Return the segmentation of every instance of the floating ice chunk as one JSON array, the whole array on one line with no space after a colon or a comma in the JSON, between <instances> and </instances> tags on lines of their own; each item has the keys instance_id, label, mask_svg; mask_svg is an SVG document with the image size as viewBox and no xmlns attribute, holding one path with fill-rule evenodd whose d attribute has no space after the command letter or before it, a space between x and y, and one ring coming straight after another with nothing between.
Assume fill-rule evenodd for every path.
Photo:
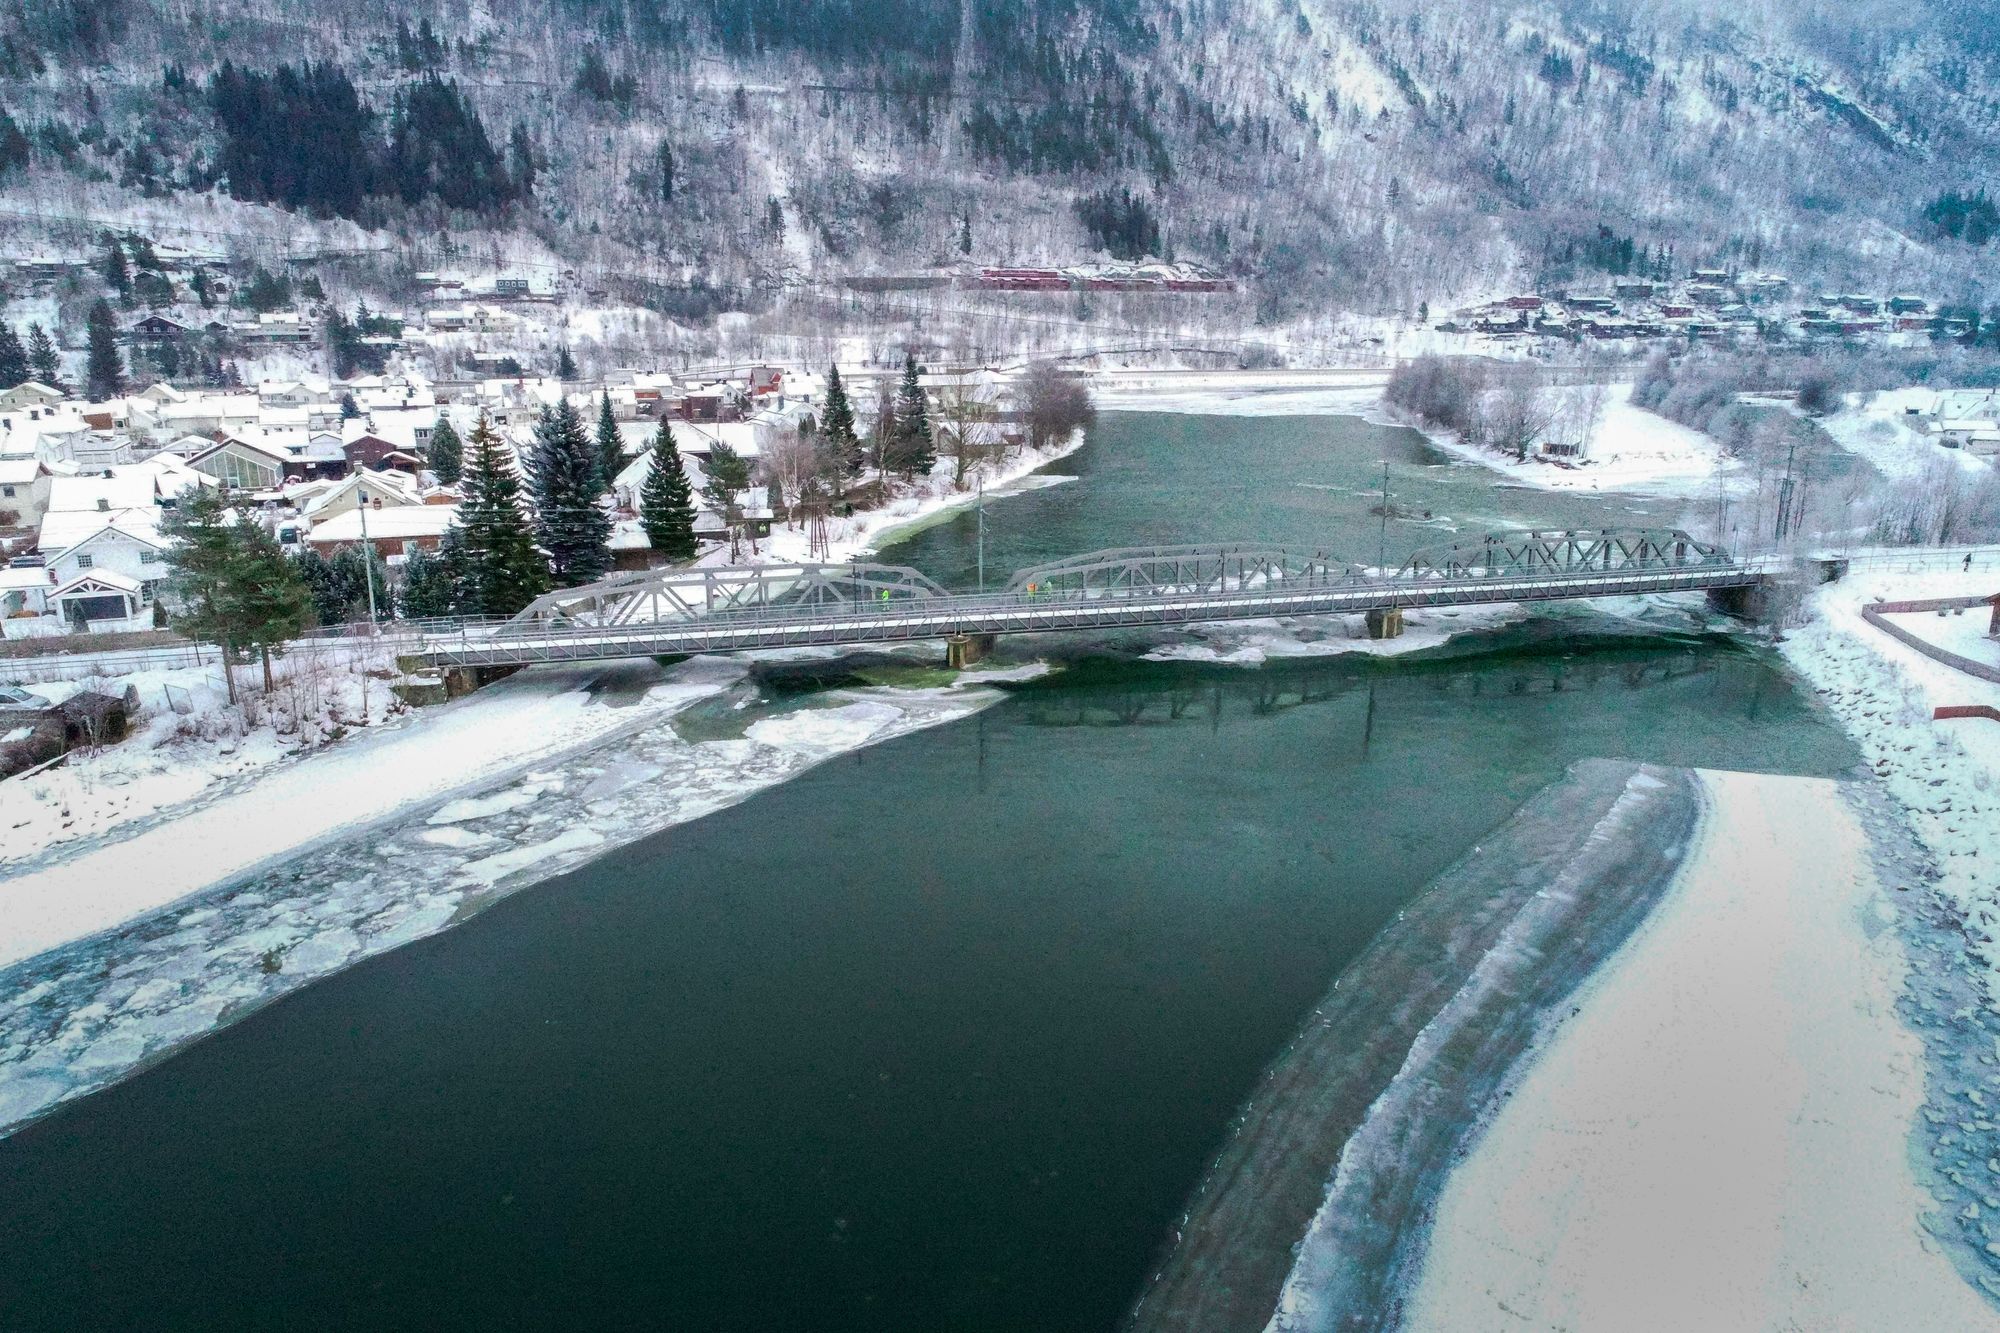
<instances>
[{"instance_id":1,"label":"floating ice chunk","mask_svg":"<svg viewBox=\"0 0 2000 1333\"><path fill-rule=\"evenodd\" d=\"M621 762L610 764L581 791L580 798L586 801L596 801L615 795L629 788L657 778L665 771L658 763Z\"/></svg>"},{"instance_id":2,"label":"floating ice chunk","mask_svg":"<svg viewBox=\"0 0 2000 1333\"><path fill-rule=\"evenodd\" d=\"M417 835L419 840L430 845L462 850L468 850L486 846L498 841L493 835L453 826L428 828Z\"/></svg>"},{"instance_id":3,"label":"floating ice chunk","mask_svg":"<svg viewBox=\"0 0 2000 1333\"><path fill-rule=\"evenodd\" d=\"M539 794L538 790L516 787L485 796L451 801L430 816L427 822L431 825L445 825L485 818L523 808L533 803Z\"/></svg>"},{"instance_id":4,"label":"floating ice chunk","mask_svg":"<svg viewBox=\"0 0 2000 1333\"><path fill-rule=\"evenodd\" d=\"M902 720L902 710L884 703L858 702L831 708L806 709L759 721L746 728L745 735L753 741L771 746L842 750L862 745L880 730Z\"/></svg>"},{"instance_id":5,"label":"floating ice chunk","mask_svg":"<svg viewBox=\"0 0 2000 1333\"><path fill-rule=\"evenodd\" d=\"M126 1068L140 1060L145 1053L146 1037L134 1027L124 1027L105 1035L87 1047L70 1062L72 1069L79 1071Z\"/></svg>"},{"instance_id":6,"label":"floating ice chunk","mask_svg":"<svg viewBox=\"0 0 2000 1333\"><path fill-rule=\"evenodd\" d=\"M329 971L339 966L360 949L360 938L353 929L342 927L325 931L300 942L284 955L281 969L288 974L312 974Z\"/></svg>"},{"instance_id":7,"label":"floating ice chunk","mask_svg":"<svg viewBox=\"0 0 2000 1333\"><path fill-rule=\"evenodd\" d=\"M589 828L571 828L546 841L519 847L468 864L461 869L467 877L490 885L525 868L567 853L591 848L605 842L603 835Z\"/></svg>"},{"instance_id":8,"label":"floating ice chunk","mask_svg":"<svg viewBox=\"0 0 2000 1333\"><path fill-rule=\"evenodd\" d=\"M39 1074L15 1076L0 1070L0 1124L13 1124L44 1109L68 1091L71 1085L68 1080L55 1075Z\"/></svg>"}]
</instances>

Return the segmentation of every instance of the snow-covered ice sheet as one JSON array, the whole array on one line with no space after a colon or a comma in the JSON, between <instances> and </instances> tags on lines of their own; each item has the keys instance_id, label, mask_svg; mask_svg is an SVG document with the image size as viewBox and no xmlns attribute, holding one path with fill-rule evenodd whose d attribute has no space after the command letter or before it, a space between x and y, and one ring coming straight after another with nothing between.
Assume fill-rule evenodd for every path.
<instances>
[{"instance_id":1,"label":"snow-covered ice sheet","mask_svg":"<svg viewBox=\"0 0 2000 1333\"><path fill-rule=\"evenodd\" d=\"M2000 1327L2000 1312L1962 1278L1917 1223L1929 1204L1912 1170L1908 1141L1922 1097L1921 1046L1896 1013L1906 968L1891 903L1874 873L1868 841L1835 782L1712 772L1702 776L1709 794L1695 850L1655 914L1579 992L1445 1189L1404 1327L1443 1330L1510 1327L1709 1329L1975 1329Z\"/></svg>"},{"instance_id":2,"label":"snow-covered ice sheet","mask_svg":"<svg viewBox=\"0 0 2000 1333\"><path fill-rule=\"evenodd\" d=\"M647 723L623 737L522 766L510 783L487 796L453 799L429 815L421 804L386 826L379 820L364 835L330 839L275 866L119 929L44 954L0 977L0 1133L63 1099L94 1089L311 979L442 929L503 895L660 830L707 815L855 748L969 715L1002 697L984 688L840 691L748 721L743 738L690 742L668 722L671 712L735 684L739 671L704 678L622 711ZM425 800L449 794L433 783Z\"/></svg>"},{"instance_id":3,"label":"snow-covered ice sheet","mask_svg":"<svg viewBox=\"0 0 2000 1333\"><path fill-rule=\"evenodd\" d=\"M0 883L0 968L160 908L277 858L293 856L327 837L341 836L464 788L489 785L522 766L596 743L621 731L648 725L741 679L741 665L698 658L664 675L651 662L531 671L419 716L393 730L354 737L339 746L273 768L259 779L113 841L58 856ZM619 686L642 690L636 701L617 696Z\"/></svg>"}]
</instances>

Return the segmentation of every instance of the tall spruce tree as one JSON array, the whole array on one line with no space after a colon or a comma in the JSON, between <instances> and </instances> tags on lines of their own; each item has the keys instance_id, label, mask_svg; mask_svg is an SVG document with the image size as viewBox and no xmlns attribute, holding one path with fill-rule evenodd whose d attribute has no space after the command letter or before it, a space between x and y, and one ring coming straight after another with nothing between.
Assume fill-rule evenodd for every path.
<instances>
[{"instance_id":1,"label":"tall spruce tree","mask_svg":"<svg viewBox=\"0 0 2000 1333\"><path fill-rule=\"evenodd\" d=\"M107 301L99 300L91 307L88 318L87 395L92 401L102 402L121 396L125 387L125 369L118 347L118 335L114 315Z\"/></svg>"},{"instance_id":2,"label":"tall spruce tree","mask_svg":"<svg viewBox=\"0 0 2000 1333\"><path fill-rule=\"evenodd\" d=\"M0 390L11 389L25 382L30 376L29 356L20 338L11 325L0 321Z\"/></svg>"},{"instance_id":3,"label":"tall spruce tree","mask_svg":"<svg viewBox=\"0 0 2000 1333\"><path fill-rule=\"evenodd\" d=\"M469 437L463 481L464 498L459 511L458 546L462 554L462 609L466 614L510 617L550 587L549 561L536 546L521 499L521 482L498 437L483 412Z\"/></svg>"},{"instance_id":4,"label":"tall spruce tree","mask_svg":"<svg viewBox=\"0 0 2000 1333\"><path fill-rule=\"evenodd\" d=\"M232 585L229 591L229 606L240 626L241 643L256 649L261 660L264 690L273 688L272 653L300 635L310 621L314 604L310 592L270 532L244 513L238 518L232 534L236 548Z\"/></svg>"},{"instance_id":5,"label":"tall spruce tree","mask_svg":"<svg viewBox=\"0 0 2000 1333\"><path fill-rule=\"evenodd\" d=\"M930 473L936 462L935 446L929 418L928 403L920 379L921 370L912 354L906 354L905 368L895 399L893 435L887 453L887 465L902 473L906 479L914 475Z\"/></svg>"},{"instance_id":6,"label":"tall spruce tree","mask_svg":"<svg viewBox=\"0 0 2000 1333\"><path fill-rule=\"evenodd\" d=\"M599 460L601 490L610 490L624 466L623 445L607 391L601 397L595 437Z\"/></svg>"},{"instance_id":7,"label":"tall spruce tree","mask_svg":"<svg viewBox=\"0 0 2000 1333\"><path fill-rule=\"evenodd\" d=\"M545 407L538 422L529 482L535 503L535 530L538 543L547 554L552 578L559 587L574 586L601 578L613 565L608 545L612 523L597 502L601 488L599 457L574 406L565 399L552 407Z\"/></svg>"},{"instance_id":8,"label":"tall spruce tree","mask_svg":"<svg viewBox=\"0 0 2000 1333\"><path fill-rule=\"evenodd\" d=\"M664 419L659 423L650 452L648 470L639 497L640 520L653 550L671 562L690 560L698 550L694 531L695 513L692 490L669 423Z\"/></svg>"},{"instance_id":9,"label":"tall spruce tree","mask_svg":"<svg viewBox=\"0 0 2000 1333\"><path fill-rule=\"evenodd\" d=\"M116 236L107 231L102 238L107 248L101 267L101 273L106 283L128 304L132 296L133 284L124 248Z\"/></svg>"},{"instance_id":10,"label":"tall spruce tree","mask_svg":"<svg viewBox=\"0 0 2000 1333\"><path fill-rule=\"evenodd\" d=\"M161 532L171 539L166 557L171 571L168 585L175 595L170 625L186 637L220 647L229 701L234 703L238 698L232 666L245 643L232 601L240 558L230 512L218 489L199 485L191 489L161 521Z\"/></svg>"},{"instance_id":11,"label":"tall spruce tree","mask_svg":"<svg viewBox=\"0 0 2000 1333\"><path fill-rule=\"evenodd\" d=\"M568 347L564 346L559 347L555 373L558 380L569 381L578 379L578 368Z\"/></svg>"},{"instance_id":12,"label":"tall spruce tree","mask_svg":"<svg viewBox=\"0 0 2000 1333\"><path fill-rule=\"evenodd\" d=\"M462 442L448 419L441 416L436 423L428 450L428 463L442 485L454 485L461 479L464 465Z\"/></svg>"},{"instance_id":13,"label":"tall spruce tree","mask_svg":"<svg viewBox=\"0 0 2000 1333\"><path fill-rule=\"evenodd\" d=\"M50 388L63 389L59 354L51 338L39 323L30 323L27 347L30 368L33 379Z\"/></svg>"},{"instance_id":14,"label":"tall spruce tree","mask_svg":"<svg viewBox=\"0 0 2000 1333\"><path fill-rule=\"evenodd\" d=\"M346 624L355 597L359 595L359 589L351 589L329 560L315 548L307 545L291 557L295 574L307 591L316 623L323 626Z\"/></svg>"},{"instance_id":15,"label":"tall spruce tree","mask_svg":"<svg viewBox=\"0 0 2000 1333\"><path fill-rule=\"evenodd\" d=\"M860 473L865 463L865 452L857 433L853 409L836 366L829 367L820 434L826 462L838 469L833 474L837 483Z\"/></svg>"}]
</instances>

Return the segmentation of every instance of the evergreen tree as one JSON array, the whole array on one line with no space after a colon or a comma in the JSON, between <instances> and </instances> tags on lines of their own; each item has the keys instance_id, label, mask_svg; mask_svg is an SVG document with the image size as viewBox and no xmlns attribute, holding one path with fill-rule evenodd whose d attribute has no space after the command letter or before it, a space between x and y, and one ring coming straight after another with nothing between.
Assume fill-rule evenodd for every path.
<instances>
[{"instance_id":1,"label":"evergreen tree","mask_svg":"<svg viewBox=\"0 0 2000 1333\"><path fill-rule=\"evenodd\" d=\"M511 131L508 154L510 171L516 196L524 201L532 199L538 171L532 139L526 126L517 120Z\"/></svg>"},{"instance_id":2,"label":"evergreen tree","mask_svg":"<svg viewBox=\"0 0 2000 1333\"><path fill-rule=\"evenodd\" d=\"M115 235L107 232L102 237L107 248L100 270L107 284L125 301L129 303L132 293L132 280L123 246Z\"/></svg>"},{"instance_id":3,"label":"evergreen tree","mask_svg":"<svg viewBox=\"0 0 2000 1333\"><path fill-rule=\"evenodd\" d=\"M672 204L675 187L675 160L670 145L662 140L657 151L657 159L659 178L659 200L665 204Z\"/></svg>"},{"instance_id":4,"label":"evergreen tree","mask_svg":"<svg viewBox=\"0 0 2000 1333\"><path fill-rule=\"evenodd\" d=\"M459 481L463 471L463 445L449 420L441 416L436 424L428 451L428 463L442 485L453 485Z\"/></svg>"},{"instance_id":5,"label":"evergreen tree","mask_svg":"<svg viewBox=\"0 0 2000 1333\"><path fill-rule=\"evenodd\" d=\"M48 387L60 390L64 388L60 371L59 354L47 332L37 323L31 323L29 327L28 356L32 377L38 382Z\"/></svg>"},{"instance_id":6,"label":"evergreen tree","mask_svg":"<svg viewBox=\"0 0 2000 1333\"><path fill-rule=\"evenodd\" d=\"M102 402L121 396L125 386L125 370L118 348L118 333L113 313L108 303L100 299L91 308L88 317L87 393L91 401Z\"/></svg>"},{"instance_id":7,"label":"evergreen tree","mask_svg":"<svg viewBox=\"0 0 2000 1333\"><path fill-rule=\"evenodd\" d=\"M343 421L358 419L361 415L361 410L351 391L344 391L338 401L339 410Z\"/></svg>"},{"instance_id":8,"label":"evergreen tree","mask_svg":"<svg viewBox=\"0 0 2000 1333\"><path fill-rule=\"evenodd\" d=\"M26 381L30 374L30 364L28 354L20 338L11 325L0 322L0 390L11 389Z\"/></svg>"},{"instance_id":9,"label":"evergreen tree","mask_svg":"<svg viewBox=\"0 0 2000 1333\"><path fill-rule=\"evenodd\" d=\"M908 478L917 474L929 474L936 462L934 439L929 419L927 399L919 378L921 371L912 354L906 354L905 368L896 396L893 436L888 450L887 463Z\"/></svg>"},{"instance_id":10,"label":"evergreen tree","mask_svg":"<svg viewBox=\"0 0 2000 1333\"><path fill-rule=\"evenodd\" d=\"M750 465L729 446L718 441L712 447L704 468L706 478L701 493L713 511L729 516L736 507L736 495L750 486Z\"/></svg>"},{"instance_id":11,"label":"evergreen tree","mask_svg":"<svg viewBox=\"0 0 2000 1333\"><path fill-rule=\"evenodd\" d=\"M461 609L466 615L511 616L550 588L550 571L547 559L536 546L521 501L521 481L484 413L465 442L468 446L463 481L465 497L460 507L457 549L461 554Z\"/></svg>"},{"instance_id":12,"label":"evergreen tree","mask_svg":"<svg viewBox=\"0 0 2000 1333\"><path fill-rule=\"evenodd\" d=\"M559 347L555 373L558 380L569 381L579 378L577 366L567 345Z\"/></svg>"},{"instance_id":13,"label":"evergreen tree","mask_svg":"<svg viewBox=\"0 0 2000 1333\"><path fill-rule=\"evenodd\" d=\"M345 579L317 549L307 545L291 558L295 575L306 590L317 625L329 626L344 624L350 619L350 611L359 590L350 587Z\"/></svg>"},{"instance_id":14,"label":"evergreen tree","mask_svg":"<svg viewBox=\"0 0 2000 1333\"><path fill-rule=\"evenodd\" d=\"M192 290L199 303L204 309L213 308L215 303L213 290L205 268L197 267L191 282Z\"/></svg>"},{"instance_id":15,"label":"evergreen tree","mask_svg":"<svg viewBox=\"0 0 2000 1333\"><path fill-rule=\"evenodd\" d=\"M453 614L455 602L451 571L442 556L420 546L410 552L405 561L397 601L404 619L416 620L446 617Z\"/></svg>"},{"instance_id":16,"label":"evergreen tree","mask_svg":"<svg viewBox=\"0 0 2000 1333\"><path fill-rule=\"evenodd\" d=\"M640 518L652 549L673 563L692 559L698 549L694 531L695 513L691 486L669 424L664 418L658 426L649 458L649 466L639 497Z\"/></svg>"},{"instance_id":17,"label":"evergreen tree","mask_svg":"<svg viewBox=\"0 0 2000 1333\"><path fill-rule=\"evenodd\" d=\"M441 539L438 553L446 599L447 614L454 615L478 614L478 608L472 602L468 593L469 582L468 578L469 562L463 526L455 525L448 528Z\"/></svg>"},{"instance_id":18,"label":"evergreen tree","mask_svg":"<svg viewBox=\"0 0 2000 1333\"><path fill-rule=\"evenodd\" d=\"M368 619L372 600L375 619L385 619L393 612L386 566L372 544L345 546L335 554L329 563L335 583L348 597L341 623Z\"/></svg>"},{"instance_id":19,"label":"evergreen tree","mask_svg":"<svg viewBox=\"0 0 2000 1333\"><path fill-rule=\"evenodd\" d=\"M185 494L174 509L165 513L160 528L170 540L166 559L172 571L169 580L176 608L170 615L170 626L190 639L214 644L221 648L228 696L232 704L238 698L231 666L244 643L232 603L238 568L238 546L228 508L218 489L200 485Z\"/></svg>"},{"instance_id":20,"label":"evergreen tree","mask_svg":"<svg viewBox=\"0 0 2000 1333\"><path fill-rule=\"evenodd\" d=\"M853 410L836 366L829 367L821 431L822 447L827 457L834 465L833 475L837 481L842 478L859 475L865 463L865 452L856 431Z\"/></svg>"},{"instance_id":21,"label":"evergreen tree","mask_svg":"<svg viewBox=\"0 0 2000 1333\"><path fill-rule=\"evenodd\" d=\"M536 509L535 530L538 543L547 554L552 578L559 587L575 586L601 578L613 565L608 545L612 523L596 502L603 489L600 457L573 405L565 399L552 407L545 407L537 424L530 483Z\"/></svg>"},{"instance_id":22,"label":"evergreen tree","mask_svg":"<svg viewBox=\"0 0 2000 1333\"><path fill-rule=\"evenodd\" d=\"M242 643L257 650L261 660L264 690L273 688L272 655L305 629L313 609L313 599L270 532L247 515L239 516L232 534L236 548L233 584L229 592L229 608L239 624Z\"/></svg>"},{"instance_id":23,"label":"evergreen tree","mask_svg":"<svg viewBox=\"0 0 2000 1333\"><path fill-rule=\"evenodd\" d=\"M612 410L608 393L604 393L601 398L595 440L598 452L603 490L611 489L625 464L622 440Z\"/></svg>"}]
</instances>

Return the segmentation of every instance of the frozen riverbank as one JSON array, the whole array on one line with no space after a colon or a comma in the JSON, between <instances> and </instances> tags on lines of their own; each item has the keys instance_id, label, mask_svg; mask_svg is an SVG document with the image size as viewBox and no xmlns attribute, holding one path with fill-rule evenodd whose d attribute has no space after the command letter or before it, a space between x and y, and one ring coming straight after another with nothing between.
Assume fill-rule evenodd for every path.
<instances>
[{"instance_id":1,"label":"frozen riverbank","mask_svg":"<svg viewBox=\"0 0 2000 1333\"><path fill-rule=\"evenodd\" d=\"M0 1134L62 1101L103 1086L268 1001L355 962L444 929L503 896L649 834L702 817L862 746L965 716L999 697L982 688L838 691L789 704L758 705L738 666L694 662L666 674L648 662L626 669L654 675L630 724L535 761L459 795L415 777L399 815L345 830L261 867L241 863L250 851L186 861L176 871L185 882L208 873L215 888L194 894L180 907L143 914L126 926L43 952L0 978ZM65 884L111 858L130 876L152 843L136 838L70 863ZM254 789L212 809L211 820L275 814L272 791ZM689 739L671 716L704 699L722 711ZM190 856L189 844L176 841L154 853Z\"/></svg>"},{"instance_id":2,"label":"frozen riverbank","mask_svg":"<svg viewBox=\"0 0 2000 1333\"><path fill-rule=\"evenodd\" d=\"M1911 1170L1909 1144L1923 1089L1920 1043L1896 1016L1905 967L1892 904L1874 874L1870 843L1833 782L1709 772L1697 844L1667 897L1627 946L1578 993L1445 1188L1404 1326L1444 1330L1497 1327L1970 1329L2000 1327L2000 1310L1984 1301L1918 1227L1931 1204Z\"/></svg>"},{"instance_id":3,"label":"frozen riverbank","mask_svg":"<svg viewBox=\"0 0 2000 1333\"><path fill-rule=\"evenodd\" d=\"M1556 1001L1619 944L1671 875L1695 814L1692 785L1680 774L1593 759L1538 795L1413 902L1336 982L1254 1092L1221 1155L1192 1201L1166 1261L1135 1307L1133 1329L1225 1333L1241 1330L1369 1326L1384 1314L1465 1126L1460 1109L1483 1104L1533 1035L1542 1006Z\"/></svg>"}]
</instances>

